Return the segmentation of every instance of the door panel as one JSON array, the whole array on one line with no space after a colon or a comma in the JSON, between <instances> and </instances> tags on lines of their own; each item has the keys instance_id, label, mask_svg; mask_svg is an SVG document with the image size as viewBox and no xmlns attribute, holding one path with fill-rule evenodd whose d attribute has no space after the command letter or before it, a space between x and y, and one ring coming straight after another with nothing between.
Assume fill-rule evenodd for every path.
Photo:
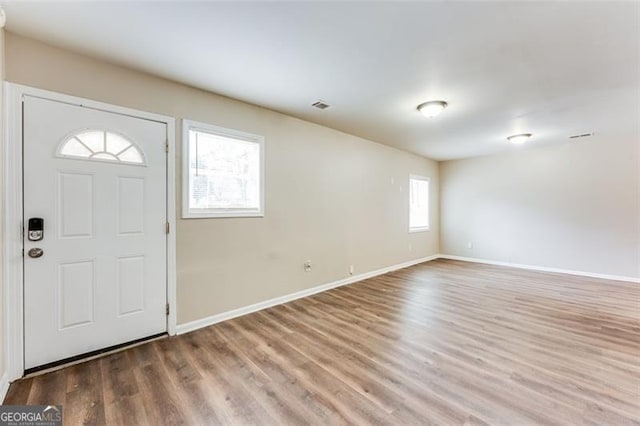
<instances>
[{"instance_id":1,"label":"door panel","mask_svg":"<svg viewBox=\"0 0 640 426\"><path fill-rule=\"evenodd\" d=\"M43 249L43 256L36 258L25 255L24 285L25 307L25 368L30 368L166 331L166 177L166 124L28 96L24 99L24 224L32 217L44 218L44 238L40 241L24 241L25 253L34 248Z\"/></svg>"},{"instance_id":2,"label":"door panel","mask_svg":"<svg viewBox=\"0 0 640 426\"><path fill-rule=\"evenodd\" d=\"M144 235L145 180L138 177L118 177L117 215L118 219L118 227L117 231L119 236L130 235L136 234L140 235Z\"/></svg>"},{"instance_id":3,"label":"door panel","mask_svg":"<svg viewBox=\"0 0 640 426\"><path fill-rule=\"evenodd\" d=\"M145 281L145 256L132 256L117 259L118 283L118 315L124 315L144 311Z\"/></svg>"},{"instance_id":4,"label":"door panel","mask_svg":"<svg viewBox=\"0 0 640 426\"><path fill-rule=\"evenodd\" d=\"M94 203L93 196L93 175L85 173L58 173L58 201L57 199L58 210L57 214L59 219L59 238L93 238L93 219L94 215L93 208Z\"/></svg>"},{"instance_id":5,"label":"door panel","mask_svg":"<svg viewBox=\"0 0 640 426\"><path fill-rule=\"evenodd\" d=\"M94 287L95 283L94 274L94 260L59 264L58 284L59 282L58 310L60 314L59 323L59 329L63 329L79 325L92 323L94 318L93 301Z\"/></svg>"}]
</instances>

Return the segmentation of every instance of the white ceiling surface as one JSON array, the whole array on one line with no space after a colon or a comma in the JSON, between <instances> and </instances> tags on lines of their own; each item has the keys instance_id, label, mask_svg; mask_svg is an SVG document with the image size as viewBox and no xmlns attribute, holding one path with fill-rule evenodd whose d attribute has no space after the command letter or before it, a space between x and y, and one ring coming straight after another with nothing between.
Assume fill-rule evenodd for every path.
<instances>
[{"instance_id":1,"label":"white ceiling surface","mask_svg":"<svg viewBox=\"0 0 640 426\"><path fill-rule=\"evenodd\" d=\"M638 136L640 79L639 58L640 54L639 3L585 2L206 2L55 2L6 2L7 30L268 108L439 160L476 156L516 148L506 143L505 136L526 131L534 134L528 146L567 142L569 134L593 132L606 143L606 135ZM423 118L415 109L420 102L443 98L450 106L436 119ZM309 105L320 98L333 106L323 112Z\"/></svg>"}]
</instances>

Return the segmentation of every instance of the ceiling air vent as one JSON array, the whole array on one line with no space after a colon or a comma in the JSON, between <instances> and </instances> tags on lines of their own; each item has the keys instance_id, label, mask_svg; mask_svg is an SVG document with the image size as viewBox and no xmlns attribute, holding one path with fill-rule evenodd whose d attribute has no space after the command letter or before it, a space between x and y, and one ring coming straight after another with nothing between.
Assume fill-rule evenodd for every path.
<instances>
[{"instance_id":1,"label":"ceiling air vent","mask_svg":"<svg viewBox=\"0 0 640 426\"><path fill-rule=\"evenodd\" d=\"M331 106L323 101L319 100L312 104L312 106L321 110L327 109Z\"/></svg>"},{"instance_id":2,"label":"ceiling air vent","mask_svg":"<svg viewBox=\"0 0 640 426\"><path fill-rule=\"evenodd\" d=\"M569 139L575 139L580 138L589 137L594 135L594 133L586 133L582 134L578 134L570 136L569 135Z\"/></svg>"}]
</instances>

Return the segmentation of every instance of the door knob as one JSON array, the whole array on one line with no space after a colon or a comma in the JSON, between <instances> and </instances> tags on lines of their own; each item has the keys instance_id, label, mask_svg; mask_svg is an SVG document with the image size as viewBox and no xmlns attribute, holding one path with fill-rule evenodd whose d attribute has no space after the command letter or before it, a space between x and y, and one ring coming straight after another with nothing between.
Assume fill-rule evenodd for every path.
<instances>
[{"instance_id":1,"label":"door knob","mask_svg":"<svg viewBox=\"0 0 640 426\"><path fill-rule=\"evenodd\" d=\"M34 258L38 258L42 256L44 252L43 249L39 248L33 248L28 251L28 253L29 257Z\"/></svg>"}]
</instances>

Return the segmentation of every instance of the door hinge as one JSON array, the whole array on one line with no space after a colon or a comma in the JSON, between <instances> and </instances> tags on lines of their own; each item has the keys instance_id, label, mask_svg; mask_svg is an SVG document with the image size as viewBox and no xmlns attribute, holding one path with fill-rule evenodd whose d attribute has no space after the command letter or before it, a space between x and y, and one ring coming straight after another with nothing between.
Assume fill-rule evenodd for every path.
<instances>
[{"instance_id":1,"label":"door hinge","mask_svg":"<svg viewBox=\"0 0 640 426\"><path fill-rule=\"evenodd\" d=\"M168 153L169 151L169 143L167 142L165 142L165 152Z\"/></svg>"},{"instance_id":2,"label":"door hinge","mask_svg":"<svg viewBox=\"0 0 640 426\"><path fill-rule=\"evenodd\" d=\"M170 232L170 223L168 222L166 222L165 231L166 229L166 234L169 234Z\"/></svg>"},{"instance_id":3,"label":"door hinge","mask_svg":"<svg viewBox=\"0 0 640 426\"><path fill-rule=\"evenodd\" d=\"M166 305L166 315L169 316L170 312L170 306L168 302Z\"/></svg>"}]
</instances>

